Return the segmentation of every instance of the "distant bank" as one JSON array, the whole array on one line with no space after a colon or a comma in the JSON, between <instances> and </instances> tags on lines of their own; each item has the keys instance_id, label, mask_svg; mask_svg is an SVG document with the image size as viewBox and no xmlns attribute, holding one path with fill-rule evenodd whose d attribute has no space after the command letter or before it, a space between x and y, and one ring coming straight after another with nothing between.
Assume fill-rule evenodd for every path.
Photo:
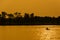
<instances>
[{"instance_id":1,"label":"distant bank","mask_svg":"<svg viewBox=\"0 0 60 40\"><path fill-rule=\"evenodd\" d=\"M20 14L22 13L17 12L13 14L15 15L11 14L7 14L6 12L2 12L0 15L0 25L60 25L60 16L56 17L58 18L54 17L50 17L48 16L42 17L38 16L34 16L34 13L29 14L27 13L26 12L23 18Z\"/></svg>"}]
</instances>

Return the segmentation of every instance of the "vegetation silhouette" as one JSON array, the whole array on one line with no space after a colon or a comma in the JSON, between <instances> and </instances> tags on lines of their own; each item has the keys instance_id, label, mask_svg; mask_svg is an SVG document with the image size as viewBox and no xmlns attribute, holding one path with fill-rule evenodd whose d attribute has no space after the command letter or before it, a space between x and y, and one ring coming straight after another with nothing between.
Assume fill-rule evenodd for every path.
<instances>
[{"instance_id":1,"label":"vegetation silhouette","mask_svg":"<svg viewBox=\"0 0 60 40\"><path fill-rule=\"evenodd\" d=\"M27 13L24 14L24 17L21 16L21 13L17 12L13 13L15 14L11 14L4 12L3 11L0 15L0 25L60 25L60 16L56 17L58 18L54 17L50 17L48 16L42 17L38 16L34 16L34 13L29 14Z\"/></svg>"}]
</instances>

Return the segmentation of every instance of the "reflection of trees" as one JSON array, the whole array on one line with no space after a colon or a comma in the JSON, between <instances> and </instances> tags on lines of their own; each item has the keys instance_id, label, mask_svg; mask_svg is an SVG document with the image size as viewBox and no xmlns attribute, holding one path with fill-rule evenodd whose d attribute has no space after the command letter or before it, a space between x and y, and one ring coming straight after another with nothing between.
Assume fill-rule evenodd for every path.
<instances>
[{"instance_id":1,"label":"reflection of trees","mask_svg":"<svg viewBox=\"0 0 60 40\"><path fill-rule=\"evenodd\" d=\"M16 12L13 14L7 14L6 12L2 12L0 15L0 25L4 24L8 24L6 25L10 24L13 25L11 24L15 25L13 24L22 25L26 25L24 24L28 25L26 24L31 25L46 25L44 24L48 25L46 24L53 25L51 24L56 25L60 24L60 16L56 17L58 18L52 17L45 16L45 17L34 16L34 13L28 14L29 13L25 13L24 17L21 16L21 13L17 12ZM8 16L8 18L5 17Z\"/></svg>"}]
</instances>

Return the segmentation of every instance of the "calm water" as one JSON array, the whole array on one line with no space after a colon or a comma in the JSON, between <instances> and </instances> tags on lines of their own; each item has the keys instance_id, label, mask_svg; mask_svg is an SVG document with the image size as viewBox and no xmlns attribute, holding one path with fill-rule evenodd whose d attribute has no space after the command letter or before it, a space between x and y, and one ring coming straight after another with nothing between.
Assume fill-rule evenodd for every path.
<instances>
[{"instance_id":1,"label":"calm water","mask_svg":"<svg viewBox=\"0 0 60 40\"><path fill-rule=\"evenodd\" d=\"M51 25L43 25L45 26L42 25L40 26L0 26L0 40L60 40L60 26L53 25L49 26ZM46 30L47 26L50 30Z\"/></svg>"}]
</instances>

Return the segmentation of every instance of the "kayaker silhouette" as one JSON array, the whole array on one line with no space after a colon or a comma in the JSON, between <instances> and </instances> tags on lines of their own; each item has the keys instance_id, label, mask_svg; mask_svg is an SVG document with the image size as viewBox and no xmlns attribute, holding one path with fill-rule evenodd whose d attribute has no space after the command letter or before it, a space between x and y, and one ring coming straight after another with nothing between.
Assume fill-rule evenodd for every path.
<instances>
[{"instance_id":1,"label":"kayaker silhouette","mask_svg":"<svg viewBox=\"0 0 60 40\"><path fill-rule=\"evenodd\" d=\"M51 30L48 28L46 28L46 30Z\"/></svg>"}]
</instances>

